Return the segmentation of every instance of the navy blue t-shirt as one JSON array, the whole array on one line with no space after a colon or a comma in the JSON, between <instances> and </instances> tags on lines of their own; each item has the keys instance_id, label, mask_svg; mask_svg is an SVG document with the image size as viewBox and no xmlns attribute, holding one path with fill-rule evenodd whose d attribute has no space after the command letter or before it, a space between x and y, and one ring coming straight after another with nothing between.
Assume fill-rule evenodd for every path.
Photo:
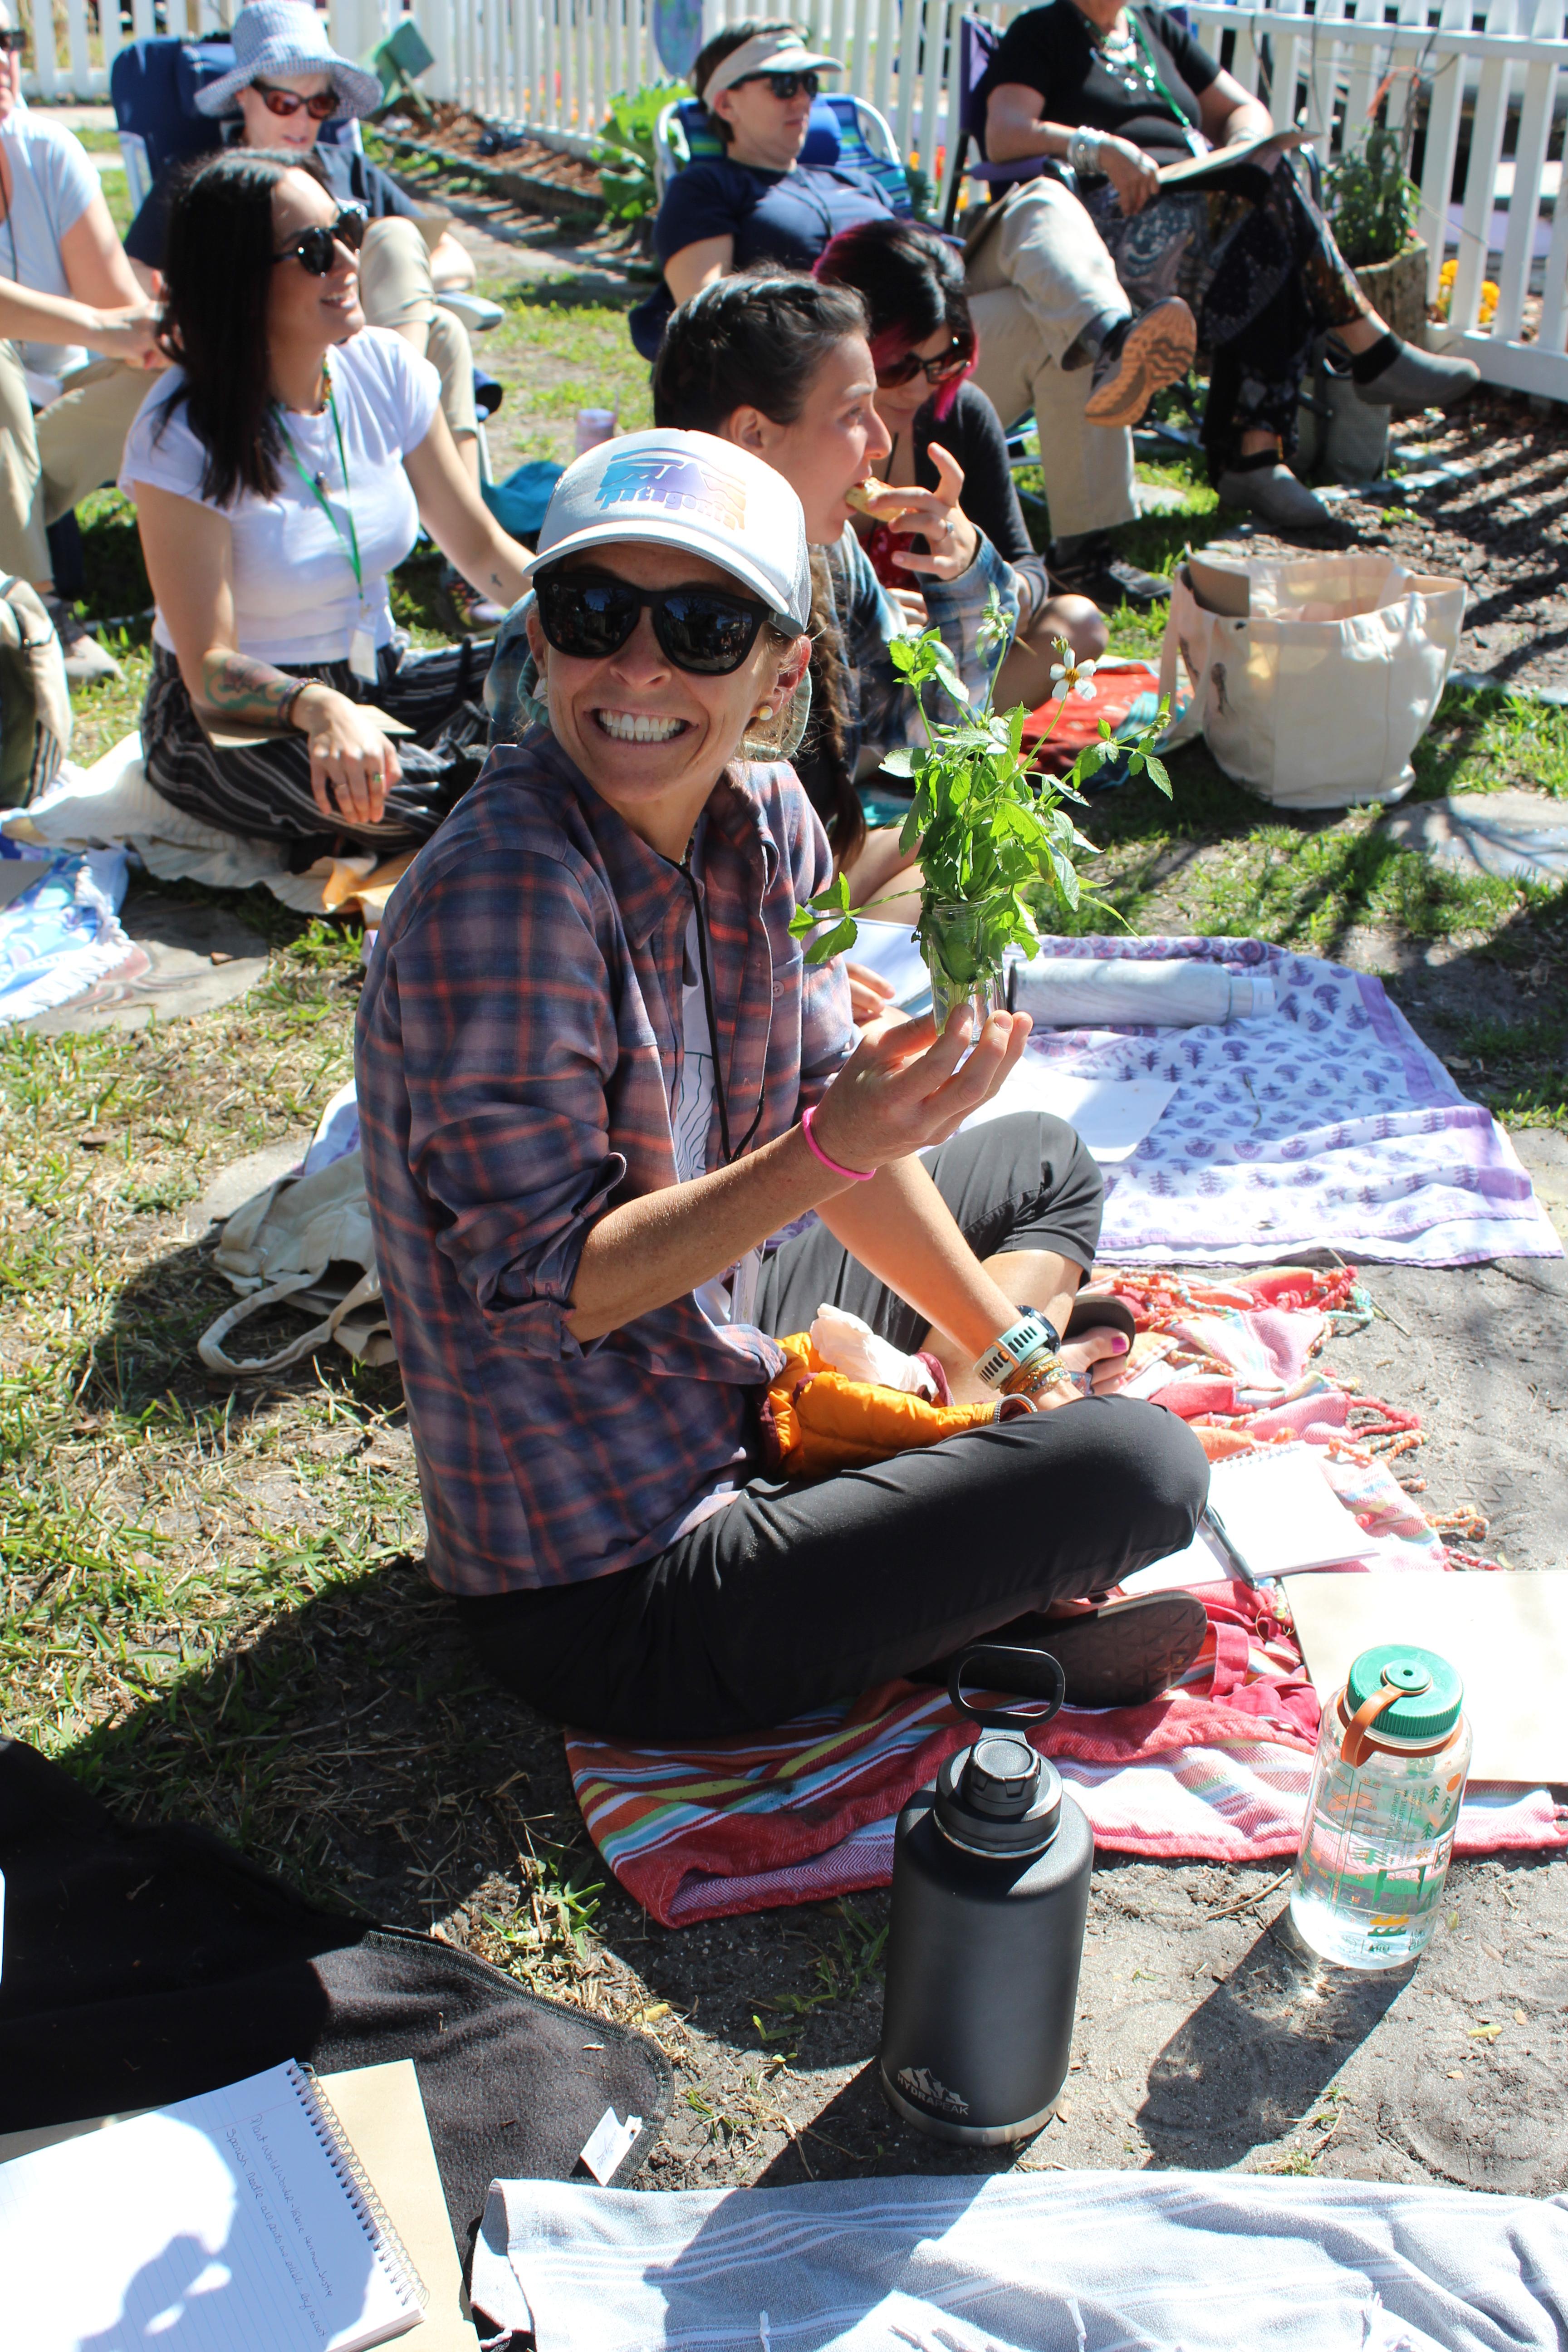
<instances>
[{"instance_id":1,"label":"navy blue t-shirt","mask_svg":"<svg viewBox=\"0 0 1568 2352\"><path fill-rule=\"evenodd\" d=\"M851 167L796 165L787 172L767 171L725 159L698 161L677 174L668 186L652 230L653 247L661 264L692 244L730 235L734 240L733 268L739 271L767 258L802 272L811 268L832 236L867 219L890 215L893 208L885 190L869 173ZM632 340L645 357L655 357L666 321L676 304L664 281L631 315Z\"/></svg>"},{"instance_id":2,"label":"navy blue t-shirt","mask_svg":"<svg viewBox=\"0 0 1568 2352\"><path fill-rule=\"evenodd\" d=\"M340 204L363 203L372 220L393 215L417 218L419 208L381 168L349 145L318 142L312 151L323 168L329 190ZM128 256L151 269L163 269L168 212L176 164L159 175L122 240Z\"/></svg>"}]
</instances>

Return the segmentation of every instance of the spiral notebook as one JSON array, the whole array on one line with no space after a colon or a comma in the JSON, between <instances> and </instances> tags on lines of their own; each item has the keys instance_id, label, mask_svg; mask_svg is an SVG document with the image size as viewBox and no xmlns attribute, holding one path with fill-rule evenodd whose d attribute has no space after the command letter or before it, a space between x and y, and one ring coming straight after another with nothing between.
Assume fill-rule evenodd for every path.
<instances>
[{"instance_id":1,"label":"spiral notebook","mask_svg":"<svg viewBox=\"0 0 1568 2352\"><path fill-rule=\"evenodd\" d=\"M37 2151L0 2167L0 2302L5 2343L31 2352L96 2352L96 2347L163 2344L198 2352L354 2352L389 2341L421 2323L425 2291L319 2084L290 2061L237 2084Z\"/></svg>"}]
</instances>

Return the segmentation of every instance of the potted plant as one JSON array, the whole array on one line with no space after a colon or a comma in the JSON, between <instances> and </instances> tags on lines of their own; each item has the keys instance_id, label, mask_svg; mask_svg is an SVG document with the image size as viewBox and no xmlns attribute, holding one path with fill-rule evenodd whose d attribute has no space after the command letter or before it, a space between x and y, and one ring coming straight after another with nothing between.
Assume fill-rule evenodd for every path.
<instances>
[{"instance_id":1,"label":"potted plant","mask_svg":"<svg viewBox=\"0 0 1568 2352\"><path fill-rule=\"evenodd\" d=\"M1358 146L1349 149L1326 175L1329 217L1336 241L1365 295L1398 336L1418 346L1425 341L1426 247L1413 236L1420 203L1420 190L1408 175L1405 134L1373 122Z\"/></svg>"},{"instance_id":2,"label":"potted plant","mask_svg":"<svg viewBox=\"0 0 1568 2352\"><path fill-rule=\"evenodd\" d=\"M1078 829L1067 803L1083 806L1081 787L1108 759L1125 755L1132 773L1144 773L1169 798L1170 778L1151 746L1166 724L1165 705L1151 725L1119 741L1102 719L1099 740L1083 747L1065 778L1035 772L1036 746L1023 746L1024 708L999 714L992 709L996 670L1006 643L1006 626L994 593L982 628L982 649L996 656L984 701L976 710L938 631L893 642L890 656L915 692L928 748L899 749L882 762L887 772L911 777L915 792L900 839L905 851L920 845L923 879L917 931L931 982L934 1017L940 1033L952 1013L970 1006L978 1025L1004 1002L1006 950L1036 949L1039 936L1023 893L1034 882L1047 881L1068 910L1076 910L1082 898L1076 860L1096 848ZM852 949L858 932L844 874L795 913L793 934L811 937L805 957L815 963ZM1066 640L1058 640L1053 674L1059 703L1041 741L1058 726L1069 695L1094 698L1094 663L1077 663ZM931 719L927 692L943 690L962 714L952 722Z\"/></svg>"},{"instance_id":3,"label":"potted plant","mask_svg":"<svg viewBox=\"0 0 1568 2352\"><path fill-rule=\"evenodd\" d=\"M599 178L609 216L635 231L645 250L658 203L655 155L656 127L666 107L692 94L683 82L662 80L613 100L599 139L608 156L600 163Z\"/></svg>"}]
</instances>

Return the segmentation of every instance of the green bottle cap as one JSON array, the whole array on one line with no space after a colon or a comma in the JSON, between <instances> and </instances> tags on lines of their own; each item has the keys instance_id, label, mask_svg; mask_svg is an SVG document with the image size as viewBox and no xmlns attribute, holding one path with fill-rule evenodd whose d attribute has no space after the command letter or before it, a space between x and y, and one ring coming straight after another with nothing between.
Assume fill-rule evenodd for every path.
<instances>
[{"instance_id":1,"label":"green bottle cap","mask_svg":"<svg viewBox=\"0 0 1568 2352\"><path fill-rule=\"evenodd\" d=\"M1386 1643L1364 1650L1351 1665L1347 1684L1347 1713L1353 1715L1372 1696L1391 1685L1401 1694L1369 1727L1369 1738L1388 1737L1418 1743L1440 1740L1458 1722L1463 1704L1463 1683L1457 1670L1439 1654L1406 1643Z\"/></svg>"}]
</instances>

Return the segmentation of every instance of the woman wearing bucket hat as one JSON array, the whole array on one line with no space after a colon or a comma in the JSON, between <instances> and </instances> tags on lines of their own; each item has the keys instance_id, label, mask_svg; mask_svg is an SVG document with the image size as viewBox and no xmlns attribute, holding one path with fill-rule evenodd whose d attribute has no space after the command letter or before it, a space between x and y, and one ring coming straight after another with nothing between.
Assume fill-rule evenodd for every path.
<instances>
[{"instance_id":1,"label":"woman wearing bucket hat","mask_svg":"<svg viewBox=\"0 0 1568 2352\"><path fill-rule=\"evenodd\" d=\"M658 291L630 314L632 340L644 357L654 360L669 313L716 278L770 259L795 269L809 269L833 236L862 220L891 214L889 197L870 173L846 166L805 165L799 162L821 73L843 71L841 62L813 51L795 25L748 20L730 26L709 41L696 58L691 79L725 151L721 158L694 162L670 180L653 227L653 244L665 273Z\"/></svg>"},{"instance_id":2,"label":"woman wearing bucket hat","mask_svg":"<svg viewBox=\"0 0 1568 2352\"><path fill-rule=\"evenodd\" d=\"M367 116L384 102L379 78L334 52L322 17L300 0L251 0L234 22L235 68L197 91L195 102L233 144L318 160L329 189L342 203L363 205L369 224L360 254L360 299L370 325L393 328L438 369L442 408L465 467L478 485L479 423L473 391L473 353L467 328L439 299L472 286L476 275L471 257L438 216L408 197L391 177L353 147L318 140L325 122ZM160 175L126 235L125 248L142 284L156 291L163 264L167 217L177 166ZM447 615L459 630L489 629L501 618L498 608L448 565L442 583Z\"/></svg>"},{"instance_id":3,"label":"woman wearing bucket hat","mask_svg":"<svg viewBox=\"0 0 1568 2352\"><path fill-rule=\"evenodd\" d=\"M284 842L302 866L341 843L393 851L426 839L474 773L484 717L477 705L491 648L472 643L416 654L394 626L385 575L408 554L422 521L445 553L504 603L521 594L531 559L499 529L459 462L439 406L437 371L395 333L366 327L356 288L363 211L338 205L310 164L241 149L208 157L178 189L170 216L163 346L175 366L140 412L127 441L120 488L134 500L155 604L153 664L141 727L148 782L185 812L227 831ZM274 739L239 745L214 742L213 721L268 730ZM378 710L413 738L395 749Z\"/></svg>"},{"instance_id":4,"label":"woman wearing bucket hat","mask_svg":"<svg viewBox=\"0 0 1568 2352\"><path fill-rule=\"evenodd\" d=\"M616 440L578 460L558 483L540 536L531 632L550 720L492 755L483 777L391 898L357 1019L356 1075L366 1189L428 1518L427 1567L459 1604L486 1667L548 1715L606 1733L664 1740L760 1727L912 1671L1063 1596L1086 1596L1189 1539L1206 1493L1206 1463L1190 1431L1159 1409L1067 1386L1055 1355L1039 1357L1036 1410L808 1486L764 1475L757 1410L784 1359L777 1341L835 1299L901 1349L928 1345L956 1395L984 1399L975 1363L1023 1324L1065 1324L1099 1230L1100 1178L1070 1129L1034 1114L953 1134L1018 1060L1027 1020L879 1023L855 1042L841 966L805 963L790 921L829 875L828 844L785 760L809 649L810 570L802 505L778 472L732 442L662 429ZM1107 1330L1061 1351L1087 1371L1124 1344Z\"/></svg>"}]
</instances>

